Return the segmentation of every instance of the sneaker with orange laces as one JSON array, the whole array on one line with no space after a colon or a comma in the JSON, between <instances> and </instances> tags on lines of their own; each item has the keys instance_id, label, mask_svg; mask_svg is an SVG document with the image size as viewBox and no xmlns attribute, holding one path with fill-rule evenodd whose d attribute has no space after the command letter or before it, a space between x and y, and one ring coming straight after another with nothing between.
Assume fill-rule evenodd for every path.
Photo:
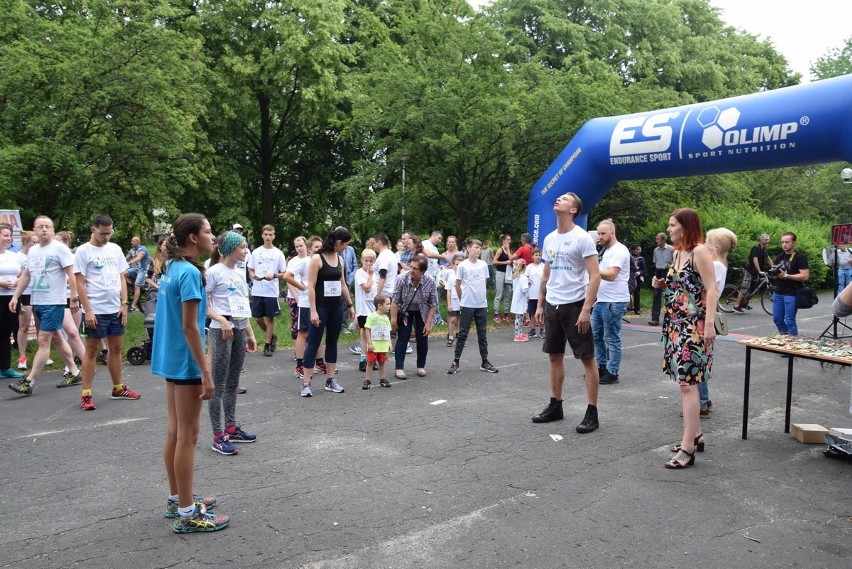
<instances>
[{"instance_id":1,"label":"sneaker with orange laces","mask_svg":"<svg viewBox=\"0 0 852 569\"><path fill-rule=\"evenodd\" d=\"M137 400L141 398L141 395L128 389L127 385L121 384L118 386L113 388L111 395L111 399L120 399Z\"/></svg>"},{"instance_id":2,"label":"sneaker with orange laces","mask_svg":"<svg viewBox=\"0 0 852 569\"><path fill-rule=\"evenodd\" d=\"M23 355L19 357L18 362L18 366L17 364L18 369L26 370L27 369L28 359L26 355Z\"/></svg>"},{"instance_id":3,"label":"sneaker with orange laces","mask_svg":"<svg viewBox=\"0 0 852 569\"><path fill-rule=\"evenodd\" d=\"M86 394L81 396L81 410L95 410L96 408L94 403L90 394Z\"/></svg>"}]
</instances>

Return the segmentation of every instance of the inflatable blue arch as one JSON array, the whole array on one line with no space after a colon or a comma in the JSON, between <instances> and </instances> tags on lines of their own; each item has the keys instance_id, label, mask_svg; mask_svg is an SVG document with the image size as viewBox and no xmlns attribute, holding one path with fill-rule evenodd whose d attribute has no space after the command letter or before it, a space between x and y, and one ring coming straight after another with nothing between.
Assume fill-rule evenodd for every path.
<instances>
[{"instance_id":1,"label":"inflatable blue arch","mask_svg":"<svg viewBox=\"0 0 852 569\"><path fill-rule=\"evenodd\" d=\"M852 74L798 86L680 107L613 117L591 119L583 126L533 187L529 200L528 230L536 244L557 227L552 207L559 196L571 190L583 200L583 213L575 222L586 228L589 212L619 180L661 178L774 168L844 160L852 161Z\"/></svg>"}]
</instances>

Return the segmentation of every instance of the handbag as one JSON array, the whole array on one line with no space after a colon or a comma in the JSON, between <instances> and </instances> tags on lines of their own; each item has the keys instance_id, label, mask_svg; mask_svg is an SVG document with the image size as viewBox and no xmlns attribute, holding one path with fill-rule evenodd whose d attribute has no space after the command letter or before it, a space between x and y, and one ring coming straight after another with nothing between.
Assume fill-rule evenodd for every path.
<instances>
[{"instance_id":1,"label":"handbag","mask_svg":"<svg viewBox=\"0 0 852 569\"><path fill-rule=\"evenodd\" d=\"M811 287L807 286L803 286L797 290L796 299L797 309L808 309L819 303L819 298Z\"/></svg>"},{"instance_id":2,"label":"handbag","mask_svg":"<svg viewBox=\"0 0 852 569\"><path fill-rule=\"evenodd\" d=\"M729 331L729 327L726 315L722 312L717 309L716 314L714 321L715 330L717 335L728 335Z\"/></svg>"}]
</instances>

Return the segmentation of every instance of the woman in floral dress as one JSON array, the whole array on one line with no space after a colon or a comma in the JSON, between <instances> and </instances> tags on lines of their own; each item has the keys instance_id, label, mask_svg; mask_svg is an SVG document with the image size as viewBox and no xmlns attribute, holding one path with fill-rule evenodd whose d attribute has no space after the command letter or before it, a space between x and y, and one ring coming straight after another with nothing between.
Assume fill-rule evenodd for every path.
<instances>
[{"instance_id":1,"label":"woman in floral dress","mask_svg":"<svg viewBox=\"0 0 852 569\"><path fill-rule=\"evenodd\" d=\"M665 279L654 278L654 288L664 288L665 311L662 329L664 349L663 370L680 385L684 425L681 443L675 447L677 454L665 464L666 468L681 469L695 464L695 450L703 450L704 438L701 432L699 413L700 409L698 385L708 377L712 363L712 349L716 334L714 323L717 301L715 274L711 252L703 244L703 234L699 217L693 209L681 208L671 213L667 231L676 250L674 261Z\"/></svg>"}]
</instances>

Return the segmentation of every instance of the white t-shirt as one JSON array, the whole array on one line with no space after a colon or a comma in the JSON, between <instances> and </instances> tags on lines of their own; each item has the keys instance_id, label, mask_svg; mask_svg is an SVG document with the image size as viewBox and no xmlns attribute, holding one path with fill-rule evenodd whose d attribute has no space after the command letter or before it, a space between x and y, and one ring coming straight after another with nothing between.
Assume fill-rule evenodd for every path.
<instances>
[{"instance_id":1,"label":"white t-shirt","mask_svg":"<svg viewBox=\"0 0 852 569\"><path fill-rule=\"evenodd\" d=\"M21 257L17 253L6 250L0 256L0 281L7 282L11 284L15 283L22 269ZM11 296L15 293L15 288L0 288L0 295L5 296Z\"/></svg>"},{"instance_id":2,"label":"white t-shirt","mask_svg":"<svg viewBox=\"0 0 852 569\"><path fill-rule=\"evenodd\" d=\"M302 278L300 270L300 265L306 260L310 258L306 255L305 257L298 257L298 256L291 258L287 265L286 271L298 282L302 284ZM303 291L300 290L296 287L288 286L288 292L287 297L297 300L297 305L300 298L303 296L307 297L307 290Z\"/></svg>"},{"instance_id":3,"label":"white t-shirt","mask_svg":"<svg viewBox=\"0 0 852 569\"><path fill-rule=\"evenodd\" d=\"M530 300L536 300L539 298L542 276L543 278L544 267L544 263L540 263L536 264L532 264L528 265L525 271L525 275L530 279L530 288L528 296Z\"/></svg>"},{"instance_id":4,"label":"white t-shirt","mask_svg":"<svg viewBox=\"0 0 852 569\"><path fill-rule=\"evenodd\" d=\"M428 261L427 273L434 279L437 273L439 265L438 262L438 258L427 257ZM424 251L428 251L433 253L437 255L439 252L437 246L427 239L422 242L422 244Z\"/></svg>"},{"instance_id":5,"label":"white t-shirt","mask_svg":"<svg viewBox=\"0 0 852 569\"><path fill-rule=\"evenodd\" d=\"M600 285L597 296L597 302L630 302L628 281L631 269L631 256L626 246L617 241L614 245L603 250L603 255L600 261L600 270L618 266L620 270L614 281L610 281L601 279Z\"/></svg>"},{"instance_id":6,"label":"white t-shirt","mask_svg":"<svg viewBox=\"0 0 852 569\"><path fill-rule=\"evenodd\" d=\"M231 269L222 263L216 263L206 273L206 291L208 295L208 309L232 318L231 322L236 329L243 329L248 325L251 315L249 294L244 269ZM211 319L210 328L221 329L221 323Z\"/></svg>"},{"instance_id":7,"label":"white t-shirt","mask_svg":"<svg viewBox=\"0 0 852 569\"><path fill-rule=\"evenodd\" d=\"M715 278L717 289L717 299L721 296L725 284L727 272L727 268L721 261L715 260L713 262L715 274Z\"/></svg>"},{"instance_id":8,"label":"white t-shirt","mask_svg":"<svg viewBox=\"0 0 852 569\"><path fill-rule=\"evenodd\" d=\"M121 249L117 244L109 243L102 247L97 247L88 242L77 248L74 258L74 273L82 275L85 279L86 291L92 311L96 315L117 314L121 308L121 280L124 274L130 267Z\"/></svg>"},{"instance_id":9,"label":"white t-shirt","mask_svg":"<svg viewBox=\"0 0 852 569\"><path fill-rule=\"evenodd\" d=\"M445 286L446 290L449 291L450 296L448 304L451 306L447 310L460 311L460 300L457 294L455 286L456 276L455 272L450 267L443 270Z\"/></svg>"},{"instance_id":10,"label":"white t-shirt","mask_svg":"<svg viewBox=\"0 0 852 569\"><path fill-rule=\"evenodd\" d=\"M374 271L378 280L381 270L388 270L383 288L381 292L387 296L392 297L395 287L398 269L398 259L390 249L384 249L378 256L374 266Z\"/></svg>"},{"instance_id":11,"label":"white t-shirt","mask_svg":"<svg viewBox=\"0 0 852 569\"><path fill-rule=\"evenodd\" d=\"M527 312L528 304L528 297L530 285L530 280L523 272L512 279L512 296L510 310L511 314L522 315Z\"/></svg>"},{"instance_id":12,"label":"white t-shirt","mask_svg":"<svg viewBox=\"0 0 852 569\"><path fill-rule=\"evenodd\" d=\"M469 259L465 259L458 266L456 278L461 281L462 297L461 295L460 306L468 308L483 308L487 307L486 284L489 277L488 265L479 259L474 265Z\"/></svg>"},{"instance_id":13,"label":"white t-shirt","mask_svg":"<svg viewBox=\"0 0 852 569\"><path fill-rule=\"evenodd\" d=\"M587 272L585 266L585 258L597 255L595 243L587 231L576 225L573 229L564 233L559 233L557 229L546 236L543 243L542 260L550 264L550 276L547 284L546 301L553 305L561 305L585 300L587 288Z\"/></svg>"},{"instance_id":14,"label":"white t-shirt","mask_svg":"<svg viewBox=\"0 0 852 569\"><path fill-rule=\"evenodd\" d=\"M67 298L66 291L67 281L66 268L73 265L73 254L63 243L53 240L45 246L37 244L30 248L28 256L28 269L31 279L31 302L32 306L65 305Z\"/></svg>"},{"instance_id":15,"label":"white t-shirt","mask_svg":"<svg viewBox=\"0 0 852 569\"><path fill-rule=\"evenodd\" d=\"M296 257L291 260L287 267L287 271L292 274L296 281L306 286L305 290L298 290L297 306L301 308L310 308L310 301L307 287L309 286L309 267L311 256L306 255L305 257Z\"/></svg>"},{"instance_id":16,"label":"white t-shirt","mask_svg":"<svg viewBox=\"0 0 852 569\"><path fill-rule=\"evenodd\" d=\"M369 292L364 290L362 285L366 284L369 279L369 274L363 268L359 268L356 272L354 277L355 293L355 300L356 316L368 316L376 310L373 302L378 292L378 275L374 272L372 278L372 285Z\"/></svg>"},{"instance_id":17,"label":"white t-shirt","mask_svg":"<svg viewBox=\"0 0 852 569\"><path fill-rule=\"evenodd\" d=\"M286 260L284 255L278 248L274 247L267 248L260 246L252 252L250 263L248 266L255 271L256 277L261 278L271 275L276 275L286 270ZM254 281L252 291L252 296L277 298L279 295L279 280L277 276L270 280L258 280Z\"/></svg>"}]
</instances>

